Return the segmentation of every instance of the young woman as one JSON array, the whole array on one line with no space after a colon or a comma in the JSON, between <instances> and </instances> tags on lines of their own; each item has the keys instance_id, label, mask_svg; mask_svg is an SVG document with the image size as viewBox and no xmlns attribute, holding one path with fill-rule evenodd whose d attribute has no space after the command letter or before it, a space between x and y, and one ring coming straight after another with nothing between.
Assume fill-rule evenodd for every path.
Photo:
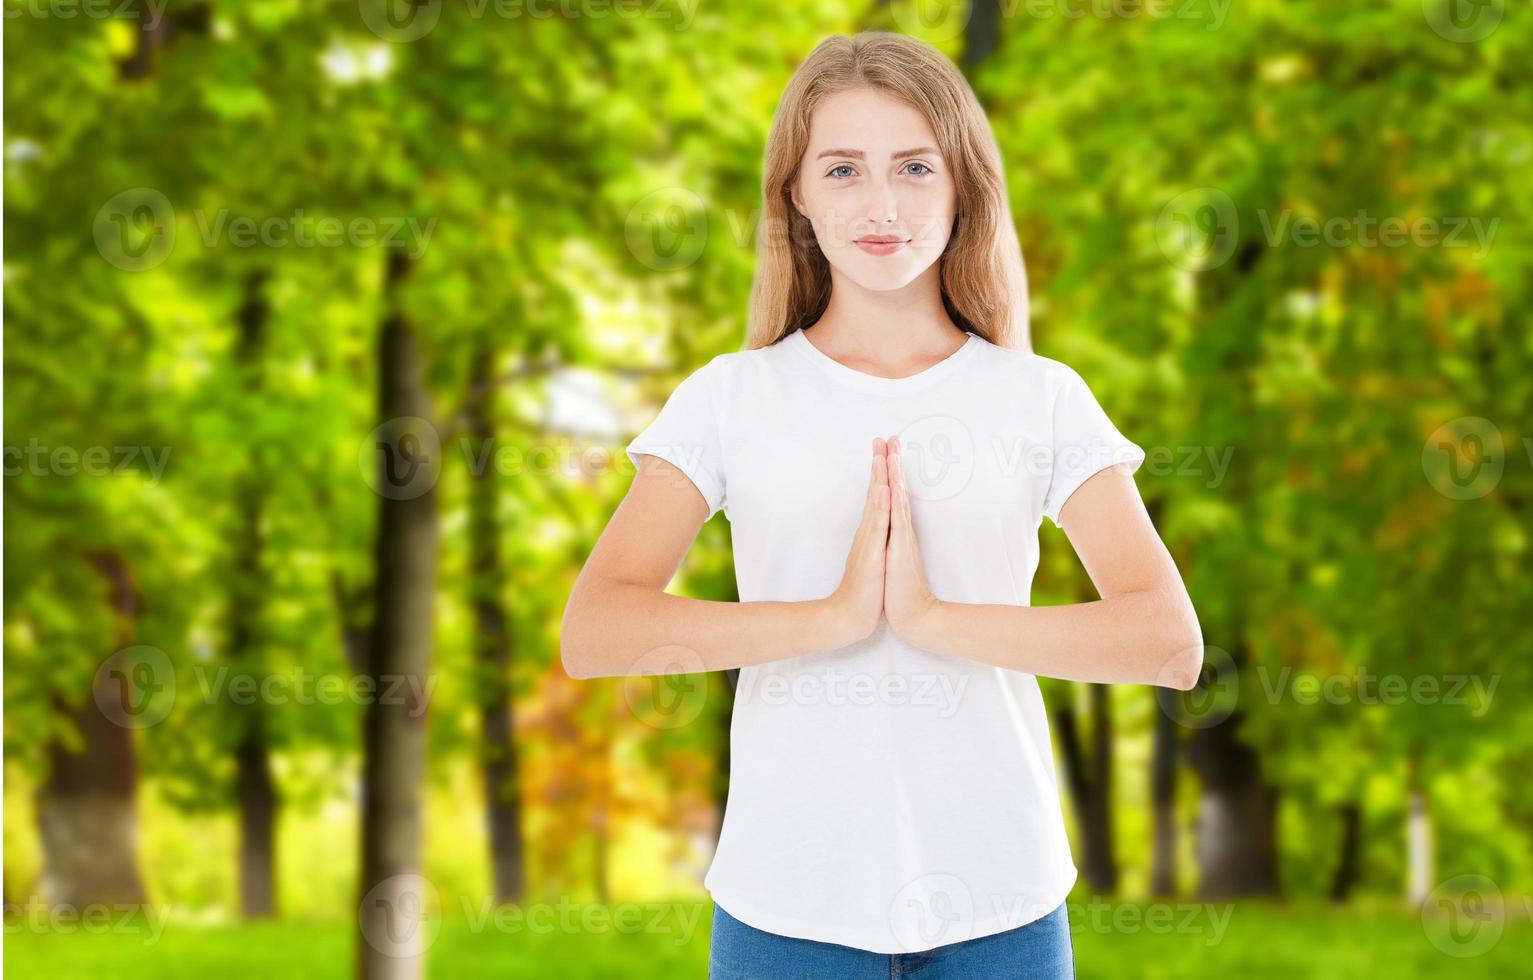
<instances>
[{"instance_id":1,"label":"young woman","mask_svg":"<svg viewBox=\"0 0 1533 980\"><path fill-rule=\"evenodd\" d=\"M877 977L921 970L925 979L1074 976L1065 899L1077 877L1065 831L1038 676L1190 689L1203 660L1200 627L1178 572L1147 514L1132 478L1145 452L1118 432L1075 369L1027 350L1026 282L996 145L982 110L956 67L932 47L899 35L869 32L825 40L793 75L770 129L748 342L743 350L717 356L682 381L652 423L626 447L639 473L582 570L565 614L561 644L565 669L576 678L740 668L731 732L731 776L723 829L705 884L714 900L711 977ZM722 508L731 524L740 601L705 601L664 592L703 523ZM1042 515L1065 531L1102 599L1070 606L1029 607Z\"/></svg>"}]
</instances>

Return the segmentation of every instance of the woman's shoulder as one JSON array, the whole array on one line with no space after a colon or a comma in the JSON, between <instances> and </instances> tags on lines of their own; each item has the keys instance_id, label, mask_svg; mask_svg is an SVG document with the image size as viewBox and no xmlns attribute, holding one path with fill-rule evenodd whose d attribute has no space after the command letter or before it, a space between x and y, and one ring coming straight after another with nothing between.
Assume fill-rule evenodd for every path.
<instances>
[{"instance_id":1,"label":"woman's shoulder","mask_svg":"<svg viewBox=\"0 0 1533 980\"><path fill-rule=\"evenodd\" d=\"M755 348L747 348L715 354L700 370L706 371L719 383L741 382L783 365L787 354L785 338L771 344Z\"/></svg>"},{"instance_id":2,"label":"woman's shoulder","mask_svg":"<svg viewBox=\"0 0 1533 980\"><path fill-rule=\"evenodd\" d=\"M986 362L996 367L1012 380L1033 387L1041 384L1053 388L1069 378L1075 370L1063 361L1040 354L1030 349L999 346L976 335L984 350Z\"/></svg>"}]
</instances>

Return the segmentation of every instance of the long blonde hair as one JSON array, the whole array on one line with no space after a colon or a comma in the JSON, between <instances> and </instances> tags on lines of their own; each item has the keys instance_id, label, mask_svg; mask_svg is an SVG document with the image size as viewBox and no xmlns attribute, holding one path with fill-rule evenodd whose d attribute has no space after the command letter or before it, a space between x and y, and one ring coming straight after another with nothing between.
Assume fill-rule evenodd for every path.
<instances>
[{"instance_id":1,"label":"long blonde hair","mask_svg":"<svg viewBox=\"0 0 1533 980\"><path fill-rule=\"evenodd\" d=\"M789 194L808 144L811 113L829 95L856 88L874 88L922 111L934 131L940 151L952 169L956 192L955 222L950 241L939 262L943 302L954 323L999 346L1030 350L1027 280L1020 246L1011 219L999 151L985 113L959 70L940 51L916 39L890 32L864 31L851 36L833 35L819 44L793 74L775 113L764 154L762 215L757 234L757 263L751 296L746 349L765 347L818 320L830 301L831 281L829 262L814 244L812 225L793 205Z\"/></svg>"}]
</instances>

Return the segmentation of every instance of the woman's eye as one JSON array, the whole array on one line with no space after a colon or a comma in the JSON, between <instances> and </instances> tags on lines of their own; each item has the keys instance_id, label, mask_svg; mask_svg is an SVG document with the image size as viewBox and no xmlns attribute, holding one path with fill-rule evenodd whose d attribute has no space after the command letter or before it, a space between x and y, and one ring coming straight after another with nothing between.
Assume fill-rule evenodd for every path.
<instances>
[{"instance_id":1,"label":"woman's eye","mask_svg":"<svg viewBox=\"0 0 1533 980\"><path fill-rule=\"evenodd\" d=\"M910 168L922 168L918 171L913 172L913 176L927 176L936 172L923 162L913 161L906 166L906 173L911 173ZM851 166L843 164L832 168L825 176L836 177L849 177L853 175Z\"/></svg>"}]
</instances>

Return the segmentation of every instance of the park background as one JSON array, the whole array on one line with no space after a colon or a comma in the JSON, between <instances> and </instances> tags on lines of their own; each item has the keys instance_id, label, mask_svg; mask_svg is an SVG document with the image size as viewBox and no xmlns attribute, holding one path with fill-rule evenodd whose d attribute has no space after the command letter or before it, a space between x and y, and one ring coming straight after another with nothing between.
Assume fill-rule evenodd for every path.
<instances>
[{"instance_id":1,"label":"park background","mask_svg":"<svg viewBox=\"0 0 1533 980\"><path fill-rule=\"evenodd\" d=\"M14 977L703 977L710 908L701 887L727 785L728 674L572 682L559 666L558 623L575 574L634 473L621 449L687 372L743 343L764 136L793 68L826 35L873 28L926 38L960 64L994 125L1031 281L1033 349L1079 369L1122 431L1151 453L1135 478L1199 608L1208 657L1195 692L1043 681L1080 881L1071 899L1080 977L1533 976L1526 955L1533 878L1529 521L1533 484L1532 6L1525 0L1228 0L895 2L338 0L182 3L5 0L4 963ZM672 588L705 598L734 599L726 520L708 523ZM1095 598L1062 533L1045 523L1035 605ZM414 679L415 687L368 695L368 676Z\"/></svg>"}]
</instances>

